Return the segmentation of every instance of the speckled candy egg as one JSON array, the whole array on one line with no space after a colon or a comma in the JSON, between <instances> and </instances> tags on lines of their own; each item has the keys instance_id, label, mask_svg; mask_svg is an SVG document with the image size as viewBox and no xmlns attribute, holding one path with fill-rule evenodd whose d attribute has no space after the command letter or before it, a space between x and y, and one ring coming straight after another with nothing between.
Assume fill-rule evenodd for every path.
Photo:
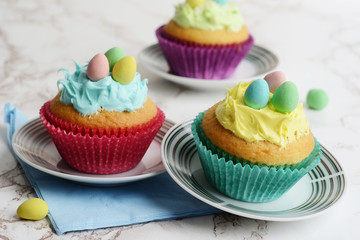
<instances>
[{"instance_id":1,"label":"speckled candy egg","mask_svg":"<svg viewBox=\"0 0 360 240\"><path fill-rule=\"evenodd\" d=\"M33 220L40 220L44 218L48 213L48 206L44 200L37 198L33 198L28 200L27 200L19 206L17 210L17 214L20 218L24 219Z\"/></svg>"},{"instance_id":2,"label":"speckled candy egg","mask_svg":"<svg viewBox=\"0 0 360 240\"><path fill-rule=\"evenodd\" d=\"M268 85L264 79L257 79L252 82L248 87L245 92L244 97L244 103L248 106L255 109L260 109L266 106L269 100L269 89Z\"/></svg>"},{"instance_id":3,"label":"speckled candy egg","mask_svg":"<svg viewBox=\"0 0 360 240\"><path fill-rule=\"evenodd\" d=\"M284 73L280 71L275 71L266 75L264 78L268 84L271 92L275 92L275 91L279 86L285 82L286 82L286 77Z\"/></svg>"},{"instance_id":4,"label":"speckled candy egg","mask_svg":"<svg viewBox=\"0 0 360 240\"><path fill-rule=\"evenodd\" d=\"M105 55L100 53L96 55L90 60L90 61L87 68L87 77L92 81L98 81L108 76L109 74L109 64L107 59Z\"/></svg>"},{"instance_id":5,"label":"speckled candy egg","mask_svg":"<svg viewBox=\"0 0 360 240\"><path fill-rule=\"evenodd\" d=\"M107 57L109 64L109 71L112 72L113 70L114 65L122 58L125 56L123 50L119 47L114 47L110 49L105 53L106 58Z\"/></svg>"},{"instance_id":6,"label":"speckled candy egg","mask_svg":"<svg viewBox=\"0 0 360 240\"><path fill-rule=\"evenodd\" d=\"M186 0L187 3L193 8L194 8L203 4L204 4L204 0Z\"/></svg>"},{"instance_id":7,"label":"speckled candy egg","mask_svg":"<svg viewBox=\"0 0 360 240\"><path fill-rule=\"evenodd\" d=\"M319 89L311 89L308 93L307 95L306 102L308 106L312 109L317 110L321 110L325 108L327 106L329 101L327 93L323 90Z\"/></svg>"},{"instance_id":8,"label":"speckled candy egg","mask_svg":"<svg viewBox=\"0 0 360 240\"><path fill-rule=\"evenodd\" d=\"M136 72L136 60L131 56L126 56L121 59L115 64L112 72L112 76L114 80L122 84L128 84L134 79Z\"/></svg>"},{"instance_id":9,"label":"speckled candy egg","mask_svg":"<svg viewBox=\"0 0 360 240\"><path fill-rule=\"evenodd\" d=\"M278 87L274 93L272 97L271 102L275 109L279 112L284 113L288 113L292 111L297 107L299 100L299 94L296 86L293 82L287 81Z\"/></svg>"}]
</instances>

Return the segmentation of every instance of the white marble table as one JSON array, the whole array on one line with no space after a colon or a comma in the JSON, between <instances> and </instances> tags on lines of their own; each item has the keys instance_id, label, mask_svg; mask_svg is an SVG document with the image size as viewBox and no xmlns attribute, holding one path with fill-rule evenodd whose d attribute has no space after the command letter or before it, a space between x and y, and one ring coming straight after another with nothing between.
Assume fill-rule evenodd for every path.
<instances>
[{"instance_id":1,"label":"white marble table","mask_svg":"<svg viewBox=\"0 0 360 240\"><path fill-rule=\"evenodd\" d=\"M304 108L312 130L319 140L339 161L347 176L347 188L343 199L322 215L307 220L292 222L276 222L248 219L226 213L192 218L147 223L130 226L69 233L59 236L55 234L48 219L37 221L25 221L17 218L16 209L23 201L36 195L9 150L6 141L6 126L1 120L0 169L0 239L44 239L169 239L264 239L358 239L358 225L360 221L360 163L359 159L360 147L360 66L360 4L355 0L316 1L308 0L284 1L239 0L235 2L240 6L249 29L258 44L276 53L280 60L279 68L287 74L288 78L298 85L302 102L310 88L323 88L330 95L330 104L324 111L315 111ZM179 0L127 1L20 1L2 0L0 4L0 97L1 109L6 102L11 102L32 118L37 117L40 106L56 94L57 69L64 67L73 69L72 60L84 61L92 57L95 53L104 51L114 46L121 46L128 55L137 56L142 49L156 42L154 30L173 15L173 6ZM224 90L205 92L182 87L160 78L146 70L139 61L139 69L143 77L150 78L149 95L165 112L168 118L177 121L191 118L223 97Z\"/></svg>"}]
</instances>

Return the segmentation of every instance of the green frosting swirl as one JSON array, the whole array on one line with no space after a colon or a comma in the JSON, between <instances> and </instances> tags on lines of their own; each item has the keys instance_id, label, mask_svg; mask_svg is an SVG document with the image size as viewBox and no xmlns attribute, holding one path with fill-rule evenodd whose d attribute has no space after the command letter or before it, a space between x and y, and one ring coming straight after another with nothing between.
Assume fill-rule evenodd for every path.
<instances>
[{"instance_id":1,"label":"green frosting swirl","mask_svg":"<svg viewBox=\"0 0 360 240\"><path fill-rule=\"evenodd\" d=\"M224 30L235 32L240 31L243 26L244 22L242 15L236 5L229 3L222 5L218 4L211 0L205 0L204 4L193 8L187 3L182 3L175 6L175 15L173 19L179 26L186 28L190 27L203 30L212 31L226 29Z\"/></svg>"}]
</instances>

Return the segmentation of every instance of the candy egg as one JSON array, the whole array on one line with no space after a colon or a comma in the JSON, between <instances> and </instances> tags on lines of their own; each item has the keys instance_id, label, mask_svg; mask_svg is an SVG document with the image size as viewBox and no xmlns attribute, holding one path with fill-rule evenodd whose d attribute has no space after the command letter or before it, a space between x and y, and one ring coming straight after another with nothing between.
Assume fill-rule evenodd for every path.
<instances>
[{"instance_id":1,"label":"candy egg","mask_svg":"<svg viewBox=\"0 0 360 240\"><path fill-rule=\"evenodd\" d=\"M293 82L287 81L278 87L274 93L272 97L271 102L275 109L279 112L284 113L288 113L292 111L297 107L299 99L299 94L296 86Z\"/></svg>"},{"instance_id":2,"label":"candy egg","mask_svg":"<svg viewBox=\"0 0 360 240\"><path fill-rule=\"evenodd\" d=\"M227 0L216 0L214 1L220 5L224 5L229 1Z\"/></svg>"},{"instance_id":3,"label":"candy egg","mask_svg":"<svg viewBox=\"0 0 360 240\"><path fill-rule=\"evenodd\" d=\"M136 60L131 56L126 56L121 59L115 64L113 69L112 74L113 79L122 84L127 84L131 82L134 78L136 73Z\"/></svg>"},{"instance_id":4,"label":"candy egg","mask_svg":"<svg viewBox=\"0 0 360 240\"><path fill-rule=\"evenodd\" d=\"M40 220L44 218L48 213L48 207L46 203L46 202L41 199L37 198L34 198L27 200L19 206L17 210L17 214L20 218L24 219L33 220Z\"/></svg>"},{"instance_id":5,"label":"candy egg","mask_svg":"<svg viewBox=\"0 0 360 240\"><path fill-rule=\"evenodd\" d=\"M203 4L204 2L204 0L186 0L187 4L188 4L193 8L194 8Z\"/></svg>"},{"instance_id":6,"label":"candy egg","mask_svg":"<svg viewBox=\"0 0 360 240\"><path fill-rule=\"evenodd\" d=\"M311 89L308 93L307 95L306 102L309 107L316 110L321 110L325 108L328 104L329 101L327 93L323 90L319 89Z\"/></svg>"},{"instance_id":7,"label":"candy egg","mask_svg":"<svg viewBox=\"0 0 360 240\"><path fill-rule=\"evenodd\" d=\"M105 55L100 53L96 55L90 60L90 61L87 68L87 77L92 81L98 81L104 78L109 75L109 64L107 59Z\"/></svg>"},{"instance_id":8,"label":"candy egg","mask_svg":"<svg viewBox=\"0 0 360 240\"><path fill-rule=\"evenodd\" d=\"M286 77L284 73L280 71L275 71L266 75L264 78L268 84L271 92L275 92L275 91L279 86L285 82L286 82Z\"/></svg>"},{"instance_id":9,"label":"candy egg","mask_svg":"<svg viewBox=\"0 0 360 240\"><path fill-rule=\"evenodd\" d=\"M111 73L113 70L114 65L122 58L124 57L124 53L122 49L119 47L114 47L110 49L105 53L106 58L107 57L109 64L109 69Z\"/></svg>"},{"instance_id":10,"label":"candy egg","mask_svg":"<svg viewBox=\"0 0 360 240\"><path fill-rule=\"evenodd\" d=\"M264 79L257 79L252 82L248 87L245 92L244 97L244 103L248 106L255 109L260 109L266 106L269 100L269 89L268 85Z\"/></svg>"}]
</instances>

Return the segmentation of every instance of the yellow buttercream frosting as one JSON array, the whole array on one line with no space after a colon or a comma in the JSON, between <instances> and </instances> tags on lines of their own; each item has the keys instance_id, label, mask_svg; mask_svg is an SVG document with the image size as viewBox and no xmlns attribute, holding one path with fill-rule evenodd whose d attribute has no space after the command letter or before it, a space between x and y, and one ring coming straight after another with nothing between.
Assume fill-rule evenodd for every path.
<instances>
[{"instance_id":1,"label":"yellow buttercream frosting","mask_svg":"<svg viewBox=\"0 0 360 240\"><path fill-rule=\"evenodd\" d=\"M270 98L268 104L263 108L258 110L247 106L244 102L244 95L247 88L251 82L247 83L241 82L231 89L229 89L226 97L218 106L216 110L216 117L221 125L232 132L237 136L244 139L249 142L260 141L266 140L279 146L283 147L302 136L310 133L308 122L304 114L302 103L299 103L295 110L289 113L283 113L277 112L271 104L272 93L270 93Z\"/></svg>"}]
</instances>

